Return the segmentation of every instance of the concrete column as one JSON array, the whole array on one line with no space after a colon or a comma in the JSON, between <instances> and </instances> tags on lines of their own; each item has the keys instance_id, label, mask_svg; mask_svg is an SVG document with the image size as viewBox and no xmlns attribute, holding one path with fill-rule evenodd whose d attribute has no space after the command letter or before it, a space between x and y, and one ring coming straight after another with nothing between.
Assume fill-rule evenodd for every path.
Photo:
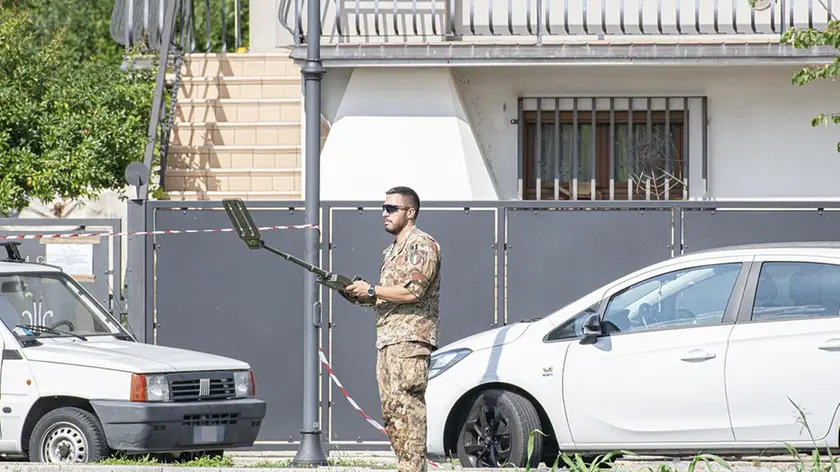
<instances>
[{"instance_id":1,"label":"concrete column","mask_svg":"<svg viewBox=\"0 0 840 472\"><path fill-rule=\"evenodd\" d=\"M354 69L338 106L322 155L321 199L325 200L380 199L389 187L405 184L415 189L423 200L498 200L498 195L492 173L482 154L450 71L445 68L377 68Z\"/></svg>"}]
</instances>

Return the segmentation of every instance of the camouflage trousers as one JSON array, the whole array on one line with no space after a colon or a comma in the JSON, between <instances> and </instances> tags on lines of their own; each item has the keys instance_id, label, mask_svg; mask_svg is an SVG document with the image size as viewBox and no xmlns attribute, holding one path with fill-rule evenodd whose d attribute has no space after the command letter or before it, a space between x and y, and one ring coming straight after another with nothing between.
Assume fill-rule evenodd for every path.
<instances>
[{"instance_id":1,"label":"camouflage trousers","mask_svg":"<svg viewBox=\"0 0 840 472\"><path fill-rule=\"evenodd\" d=\"M430 349L423 343L406 342L385 346L378 353L376 367L384 425L398 460L397 472L426 472L427 419L425 397L430 359Z\"/></svg>"}]
</instances>

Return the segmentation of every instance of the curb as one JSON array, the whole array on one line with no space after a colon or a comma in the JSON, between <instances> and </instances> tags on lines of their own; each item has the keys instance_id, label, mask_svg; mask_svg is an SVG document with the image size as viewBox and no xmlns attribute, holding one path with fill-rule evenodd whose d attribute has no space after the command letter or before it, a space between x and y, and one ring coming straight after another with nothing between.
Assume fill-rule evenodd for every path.
<instances>
[{"instance_id":1,"label":"curb","mask_svg":"<svg viewBox=\"0 0 840 472\"><path fill-rule=\"evenodd\" d=\"M341 466L328 466L308 468L278 467L250 467L237 465L224 467L200 467L168 465L67 465L19 462L0 463L0 472L186 472L218 472L222 470L233 472L395 472L396 468L387 467ZM722 472L777 472L802 470L796 462L772 462L758 466L748 462L733 462L729 464L731 468L727 469L713 462L710 467L702 461L697 463L694 470L701 471L712 470ZM615 468L602 470L620 472L687 472L690 465L690 461L620 461L615 463ZM524 471L524 469L507 468L501 469L482 468L478 469L449 466L444 466L439 469L427 469L427 472L434 470L446 470L459 472ZM535 472L543 472L552 470L550 466L530 469ZM558 465L558 470L569 470L566 468Z\"/></svg>"}]
</instances>

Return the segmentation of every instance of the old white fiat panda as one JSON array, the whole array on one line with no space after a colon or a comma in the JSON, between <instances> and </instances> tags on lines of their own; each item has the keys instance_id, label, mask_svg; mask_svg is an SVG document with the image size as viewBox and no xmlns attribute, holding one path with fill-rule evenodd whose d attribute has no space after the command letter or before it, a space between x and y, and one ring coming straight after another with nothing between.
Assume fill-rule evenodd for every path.
<instances>
[{"instance_id":1,"label":"old white fiat panda","mask_svg":"<svg viewBox=\"0 0 840 472\"><path fill-rule=\"evenodd\" d=\"M226 449L251 446L257 437L266 409L265 402L255 397L255 382L249 363L199 352L140 343L77 282L58 268L48 265L23 262L14 243L4 242L0 248L0 434L0 453L8 457L23 456L34 462L68 463L97 461L117 452L128 454L147 453L221 452Z\"/></svg>"}]
</instances>

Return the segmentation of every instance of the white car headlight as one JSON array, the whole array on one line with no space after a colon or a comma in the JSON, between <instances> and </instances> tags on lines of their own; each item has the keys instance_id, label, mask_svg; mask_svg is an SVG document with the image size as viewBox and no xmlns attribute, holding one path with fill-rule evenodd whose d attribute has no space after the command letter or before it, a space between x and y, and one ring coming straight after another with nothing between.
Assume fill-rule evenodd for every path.
<instances>
[{"instance_id":1,"label":"white car headlight","mask_svg":"<svg viewBox=\"0 0 840 472\"><path fill-rule=\"evenodd\" d=\"M238 371L234 372L234 381L236 396L239 397L255 396L255 385L252 371Z\"/></svg>"},{"instance_id":2,"label":"white car headlight","mask_svg":"<svg viewBox=\"0 0 840 472\"><path fill-rule=\"evenodd\" d=\"M164 375L147 375L135 374L132 376L131 389L131 401L148 402L160 402L169 401L170 397L170 391L168 381Z\"/></svg>"},{"instance_id":3,"label":"white car headlight","mask_svg":"<svg viewBox=\"0 0 840 472\"><path fill-rule=\"evenodd\" d=\"M471 353L472 351L467 348L463 348L434 353L432 356L429 371L429 380L441 374Z\"/></svg>"}]
</instances>

